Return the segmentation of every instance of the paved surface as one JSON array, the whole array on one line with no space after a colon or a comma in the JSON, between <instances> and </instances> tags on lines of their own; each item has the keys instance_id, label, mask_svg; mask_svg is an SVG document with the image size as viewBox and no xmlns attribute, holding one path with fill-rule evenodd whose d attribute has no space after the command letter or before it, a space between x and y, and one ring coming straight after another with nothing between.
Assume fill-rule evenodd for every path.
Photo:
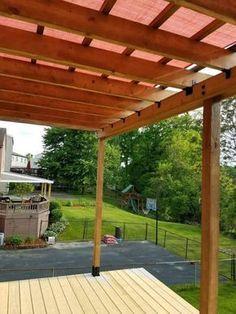
<instances>
[{"instance_id":1,"label":"paved surface","mask_svg":"<svg viewBox=\"0 0 236 314\"><path fill-rule=\"evenodd\" d=\"M12 251L0 250L0 281L6 281L33 278L65 275L90 272L92 263L92 253L93 247L92 242L83 243L79 242L71 243L58 243L52 247L43 249L16 250ZM183 283L192 283L199 279L199 270L197 266L186 262L182 259L162 248L146 241L136 242L127 241L118 245L110 246L102 245L102 265L101 270L105 270L131 268L143 267L159 279L168 285Z\"/></svg>"}]
</instances>

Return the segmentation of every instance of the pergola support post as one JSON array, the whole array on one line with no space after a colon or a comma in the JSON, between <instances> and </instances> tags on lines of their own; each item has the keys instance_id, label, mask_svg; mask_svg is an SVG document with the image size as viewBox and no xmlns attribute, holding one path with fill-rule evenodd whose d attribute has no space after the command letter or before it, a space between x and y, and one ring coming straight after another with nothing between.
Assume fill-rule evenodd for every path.
<instances>
[{"instance_id":1,"label":"pergola support post","mask_svg":"<svg viewBox=\"0 0 236 314\"><path fill-rule=\"evenodd\" d=\"M203 103L203 141L202 164L202 229L201 252L201 275L200 298L200 314L217 314L218 284L218 262L219 240L219 191L220 169L220 106L219 99L209 99Z\"/></svg>"},{"instance_id":2,"label":"pergola support post","mask_svg":"<svg viewBox=\"0 0 236 314\"><path fill-rule=\"evenodd\" d=\"M103 197L103 184L104 164L104 160L105 140L103 139L99 139L98 146L98 152L97 173L97 177L96 198L96 219L95 223L94 240L93 258L92 275L95 276L99 276L100 270L100 263L101 247L100 249L101 241L102 217Z\"/></svg>"},{"instance_id":3,"label":"pergola support post","mask_svg":"<svg viewBox=\"0 0 236 314\"><path fill-rule=\"evenodd\" d=\"M41 195L43 195L44 191L44 183L41 183Z\"/></svg>"},{"instance_id":4,"label":"pergola support post","mask_svg":"<svg viewBox=\"0 0 236 314\"><path fill-rule=\"evenodd\" d=\"M51 197L51 189L52 185L50 183L48 186L48 199L52 198Z\"/></svg>"}]
</instances>

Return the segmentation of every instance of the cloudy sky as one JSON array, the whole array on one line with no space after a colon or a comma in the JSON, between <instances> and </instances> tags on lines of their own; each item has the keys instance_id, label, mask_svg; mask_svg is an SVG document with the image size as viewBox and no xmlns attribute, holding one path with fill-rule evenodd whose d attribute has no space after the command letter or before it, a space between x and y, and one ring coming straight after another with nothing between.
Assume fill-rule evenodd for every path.
<instances>
[{"instance_id":1,"label":"cloudy sky","mask_svg":"<svg viewBox=\"0 0 236 314\"><path fill-rule=\"evenodd\" d=\"M44 133L45 127L45 126L34 125L19 123L0 121L0 128L6 128L7 130L7 134L13 136L14 140L14 144L13 151L17 153L25 155L28 153L30 153L34 155L42 152L43 150L43 140L42 138Z\"/></svg>"}]
</instances>

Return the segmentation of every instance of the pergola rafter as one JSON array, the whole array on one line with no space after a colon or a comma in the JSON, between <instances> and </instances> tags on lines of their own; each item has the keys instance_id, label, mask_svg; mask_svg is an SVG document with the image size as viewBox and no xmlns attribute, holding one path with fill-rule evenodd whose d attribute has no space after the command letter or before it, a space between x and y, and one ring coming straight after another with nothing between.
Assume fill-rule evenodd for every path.
<instances>
[{"instance_id":1,"label":"pergola rafter","mask_svg":"<svg viewBox=\"0 0 236 314\"><path fill-rule=\"evenodd\" d=\"M59 39L47 36L38 36L34 33L5 26L0 26L0 52L16 55L43 60L69 66L78 67L89 70L101 72L110 75L115 75L126 78L137 80L154 84L161 84L169 86L182 87L190 85L192 80L199 81L203 80L207 76L200 73L195 74L183 69L172 66L159 64L155 62L120 54L110 51L92 47L86 47L82 45ZM225 59L222 55L222 59L228 60L225 65L227 69L233 61L231 55ZM223 50L224 54L228 54L226 50ZM19 38L16 42L14 39L15 37ZM26 44L31 41L31 45Z\"/></svg>"},{"instance_id":2,"label":"pergola rafter","mask_svg":"<svg viewBox=\"0 0 236 314\"><path fill-rule=\"evenodd\" d=\"M171 58L183 60L193 63L197 63L206 66L212 66L218 68L229 68L235 65L226 57L230 54L223 49L207 44L195 41L182 36L161 30L156 30L147 26L110 15L105 15L98 11L79 6L59 0L54 0L49 2L45 0L32 0L28 3L15 0L3 0L0 4L0 14L11 17L47 26L65 31L115 43L127 47L141 50Z\"/></svg>"}]
</instances>

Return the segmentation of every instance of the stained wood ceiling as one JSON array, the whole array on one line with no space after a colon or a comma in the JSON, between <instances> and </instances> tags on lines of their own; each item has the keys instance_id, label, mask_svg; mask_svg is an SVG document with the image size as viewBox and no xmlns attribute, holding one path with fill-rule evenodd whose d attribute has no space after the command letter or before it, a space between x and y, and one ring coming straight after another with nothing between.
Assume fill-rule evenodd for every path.
<instances>
[{"instance_id":1,"label":"stained wood ceiling","mask_svg":"<svg viewBox=\"0 0 236 314\"><path fill-rule=\"evenodd\" d=\"M235 52L236 34L236 2L232 0L205 1L199 0L186 1L182 0L171 1L157 0L70 0L65 1L53 0L33 0L29 1L13 0L1 0L0 5L0 120L6 120L75 128L96 131L99 137L108 137L200 107L205 99L216 96L227 97L236 93L236 56ZM218 74L214 76L204 68L216 69Z\"/></svg>"}]
</instances>

